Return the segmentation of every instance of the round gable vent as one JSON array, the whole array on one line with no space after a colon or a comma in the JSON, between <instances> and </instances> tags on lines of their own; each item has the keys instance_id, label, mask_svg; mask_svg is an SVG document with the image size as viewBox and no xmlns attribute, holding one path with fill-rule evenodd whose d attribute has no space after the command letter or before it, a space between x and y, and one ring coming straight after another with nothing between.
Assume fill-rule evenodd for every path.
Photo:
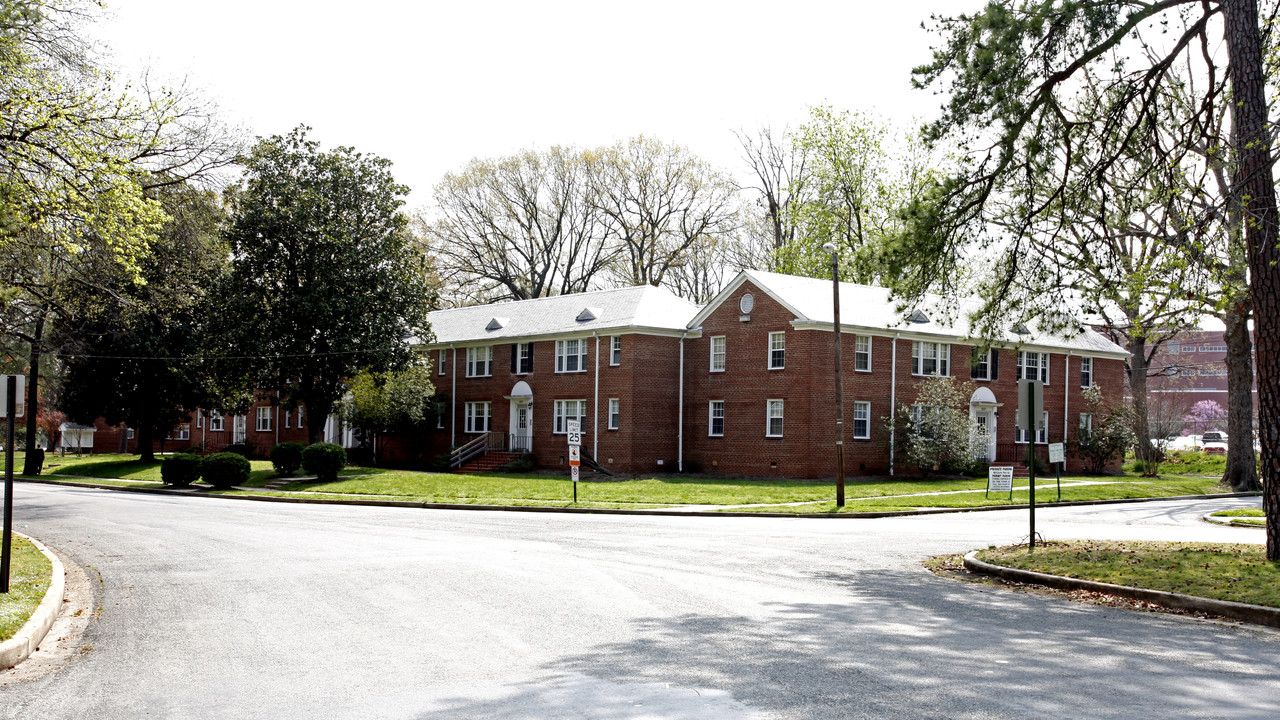
<instances>
[{"instance_id":1,"label":"round gable vent","mask_svg":"<svg viewBox=\"0 0 1280 720\"><path fill-rule=\"evenodd\" d=\"M752 294L748 293L743 295L739 302L740 311L744 314L748 314L754 309L754 299Z\"/></svg>"}]
</instances>

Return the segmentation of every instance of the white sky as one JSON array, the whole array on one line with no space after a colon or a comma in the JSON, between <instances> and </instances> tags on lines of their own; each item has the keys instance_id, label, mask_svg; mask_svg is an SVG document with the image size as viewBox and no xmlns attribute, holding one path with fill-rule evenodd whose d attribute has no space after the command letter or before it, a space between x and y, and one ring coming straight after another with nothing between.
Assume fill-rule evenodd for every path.
<instances>
[{"instance_id":1,"label":"white sky","mask_svg":"<svg viewBox=\"0 0 1280 720\"><path fill-rule=\"evenodd\" d=\"M431 190L445 172L461 169L469 159L561 144L591 147L642 134L685 145L707 160L745 179L733 130L802 123L809 106L826 102L840 108L873 110L897 124L931 116L942 101L929 92L910 89L910 69L927 61L937 37L919 28L932 12L955 13L981 5L977 0L793 0L789 3L709 0L465 2L231 0L108 0L108 17L90 29L109 47L117 68L129 76L148 66L160 80L187 80L219 103L225 120L256 135L282 134L302 122L314 127L311 137L326 146L347 145L392 159L397 180L411 187L410 207L428 204Z\"/></svg>"}]
</instances>

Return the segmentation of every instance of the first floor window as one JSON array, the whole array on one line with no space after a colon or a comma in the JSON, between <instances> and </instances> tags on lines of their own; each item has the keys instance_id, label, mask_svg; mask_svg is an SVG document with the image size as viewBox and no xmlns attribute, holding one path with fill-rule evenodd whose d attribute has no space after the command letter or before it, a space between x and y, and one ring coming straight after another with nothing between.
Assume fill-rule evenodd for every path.
<instances>
[{"instance_id":1,"label":"first floor window","mask_svg":"<svg viewBox=\"0 0 1280 720\"><path fill-rule=\"evenodd\" d=\"M1088 388L1093 386L1093 358L1081 358L1081 387Z\"/></svg>"},{"instance_id":2,"label":"first floor window","mask_svg":"<svg viewBox=\"0 0 1280 720\"><path fill-rule=\"evenodd\" d=\"M864 401L855 401L853 407L853 437L856 439L870 439L870 402Z\"/></svg>"},{"instance_id":3,"label":"first floor window","mask_svg":"<svg viewBox=\"0 0 1280 720\"><path fill-rule=\"evenodd\" d=\"M233 443L242 443L246 441L247 421L247 415L239 414L233 415L233 434L232 439Z\"/></svg>"},{"instance_id":4,"label":"first floor window","mask_svg":"<svg viewBox=\"0 0 1280 720\"><path fill-rule=\"evenodd\" d=\"M766 435L770 437L781 437L783 433L784 400L780 399L769 399L767 402L767 431Z\"/></svg>"},{"instance_id":5,"label":"first floor window","mask_svg":"<svg viewBox=\"0 0 1280 720\"><path fill-rule=\"evenodd\" d=\"M1087 442L1091 437L1093 430L1093 414L1089 413L1082 413L1079 417L1079 440Z\"/></svg>"},{"instance_id":6,"label":"first floor window","mask_svg":"<svg viewBox=\"0 0 1280 720\"><path fill-rule=\"evenodd\" d=\"M617 398L610 398L608 401L609 410L608 421L608 429L615 430L619 428L620 418L620 400Z\"/></svg>"},{"instance_id":7,"label":"first floor window","mask_svg":"<svg viewBox=\"0 0 1280 720\"><path fill-rule=\"evenodd\" d=\"M303 426L303 409L301 406L297 408L297 428L302 430Z\"/></svg>"},{"instance_id":8,"label":"first floor window","mask_svg":"<svg viewBox=\"0 0 1280 720\"><path fill-rule=\"evenodd\" d=\"M490 431L491 407L491 402L466 402L465 407L465 433L483 433Z\"/></svg>"},{"instance_id":9,"label":"first floor window","mask_svg":"<svg viewBox=\"0 0 1280 720\"><path fill-rule=\"evenodd\" d=\"M723 436L724 432L724 416L725 402L722 400L714 400L709 402L709 436Z\"/></svg>"},{"instance_id":10,"label":"first floor window","mask_svg":"<svg viewBox=\"0 0 1280 720\"><path fill-rule=\"evenodd\" d=\"M1037 428L1035 444L1047 444L1048 438L1049 412L1045 411L1041 420L1041 425ZM1015 429L1015 442L1020 443L1026 443L1028 435L1023 428L1019 427Z\"/></svg>"},{"instance_id":11,"label":"first floor window","mask_svg":"<svg viewBox=\"0 0 1280 720\"><path fill-rule=\"evenodd\" d=\"M554 425L553 434L567 434L567 420L577 420L581 431L584 435L587 429L586 422L586 402L584 398L580 400L554 400Z\"/></svg>"},{"instance_id":12,"label":"first floor window","mask_svg":"<svg viewBox=\"0 0 1280 720\"><path fill-rule=\"evenodd\" d=\"M466 377L482 377L491 375L492 359L492 346L485 346L481 347L467 347L467 364Z\"/></svg>"},{"instance_id":13,"label":"first floor window","mask_svg":"<svg viewBox=\"0 0 1280 720\"><path fill-rule=\"evenodd\" d=\"M855 339L855 361L854 366L856 371L864 371L869 372L871 369L871 337L859 335Z\"/></svg>"},{"instance_id":14,"label":"first floor window","mask_svg":"<svg viewBox=\"0 0 1280 720\"><path fill-rule=\"evenodd\" d=\"M197 411L195 417L196 415L196 426L198 430L204 427L204 415L202 411Z\"/></svg>"},{"instance_id":15,"label":"first floor window","mask_svg":"<svg viewBox=\"0 0 1280 720\"><path fill-rule=\"evenodd\" d=\"M949 344L932 342L912 341L912 371L913 375L938 376L949 376Z\"/></svg>"},{"instance_id":16,"label":"first floor window","mask_svg":"<svg viewBox=\"0 0 1280 720\"><path fill-rule=\"evenodd\" d=\"M210 412L209 423L209 430L211 431L220 432L224 430L224 418L222 414L217 412Z\"/></svg>"},{"instance_id":17,"label":"first floor window","mask_svg":"<svg viewBox=\"0 0 1280 720\"><path fill-rule=\"evenodd\" d=\"M934 437L934 433L936 426L936 422L929 422L937 419L938 408L934 406L915 404L911 406L911 421L922 439L930 439Z\"/></svg>"},{"instance_id":18,"label":"first floor window","mask_svg":"<svg viewBox=\"0 0 1280 720\"><path fill-rule=\"evenodd\" d=\"M292 410L286 409L284 413L284 429L290 429L292 424Z\"/></svg>"},{"instance_id":19,"label":"first floor window","mask_svg":"<svg viewBox=\"0 0 1280 720\"><path fill-rule=\"evenodd\" d=\"M272 409L270 406L256 407L256 431L263 432L271 431L272 427L272 422L271 413Z\"/></svg>"},{"instance_id":20,"label":"first floor window","mask_svg":"<svg viewBox=\"0 0 1280 720\"><path fill-rule=\"evenodd\" d=\"M436 425L436 429L445 429L445 423L446 405L443 403L436 403L435 407L437 419Z\"/></svg>"},{"instance_id":21,"label":"first floor window","mask_svg":"<svg viewBox=\"0 0 1280 720\"><path fill-rule=\"evenodd\" d=\"M612 336L611 341L611 349L610 364L616 366L621 364L622 354L622 340L621 336Z\"/></svg>"},{"instance_id":22,"label":"first floor window","mask_svg":"<svg viewBox=\"0 0 1280 720\"><path fill-rule=\"evenodd\" d=\"M556 340L555 372L559 373L576 372L582 372L587 370L587 347L588 343L586 339Z\"/></svg>"},{"instance_id":23,"label":"first floor window","mask_svg":"<svg viewBox=\"0 0 1280 720\"><path fill-rule=\"evenodd\" d=\"M769 369L780 369L785 367L785 332L771 332L769 335Z\"/></svg>"}]
</instances>

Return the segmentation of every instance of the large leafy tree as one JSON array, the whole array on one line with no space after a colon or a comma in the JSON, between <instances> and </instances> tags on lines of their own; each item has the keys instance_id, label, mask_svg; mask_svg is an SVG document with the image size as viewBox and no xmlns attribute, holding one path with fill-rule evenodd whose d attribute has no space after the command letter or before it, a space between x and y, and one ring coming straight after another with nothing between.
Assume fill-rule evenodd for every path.
<instances>
[{"instance_id":1,"label":"large leafy tree","mask_svg":"<svg viewBox=\"0 0 1280 720\"><path fill-rule=\"evenodd\" d=\"M109 424L124 424L134 429L141 459L153 460L153 439L169 432L194 409L216 403L205 348L209 315L217 310L211 291L226 268L226 252L220 233L225 214L216 194L186 185L174 185L154 192L170 217L150 251L136 267L137 276L109 258L98 258L98 292L80 291L66 297L67 311L78 323L60 323L51 340L61 351L65 372L59 406L76 422L88 424L101 415Z\"/></svg>"},{"instance_id":2,"label":"large leafy tree","mask_svg":"<svg viewBox=\"0 0 1280 720\"><path fill-rule=\"evenodd\" d=\"M1155 147L1161 99L1184 66L1194 107L1213 112L1208 96L1225 76L1230 94L1229 133L1223 153L1229 183L1225 201L1239 219L1245 243L1256 331L1264 500L1268 515L1268 558L1280 561L1280 324L1280 215L1277 211L1266 100L1263 30L1255 0L1112 0L1092 3L1073 0L992 0L982 12L937 20L943 39L931 63L916 70L919 84L940 86L949 98L940 118L928 128L927 139L960 148L965 154L955 169L912 208L910 230L889 247L890 276L900 293L915 296L929 290L956 292L979 248L1002 258L980 319L988 332L1006 323L1023 296L1011 290L1027 276L1022 260L1043 216L1042 204L1015 201L1031 186L1040 194L1059 198L1073 185L1108 171L1132 147ZM999 233L990 233L988 223L1011 203L1022 209L1022 222L1006 222ZM1107 101L1100 105L1080 102L1085 91ZM1211 49L1225 45L1226 63ZM1111 152L1080 153L1091 146Z\"/></svg>"},{"instance_id":3,"label":"large leafy tree","mask_svg":"<svg viewBox=\"0 0 1280 720\"><path fill-rule=\"evenodd\" d=\"M387 372L407 368L412 361L411 339L427 337L426 312L436 303L424 258L412 241L401 208L407 189L393 180L389 161L342 146L326 152L307 136L308 128L300 126L286 135L260 138L244 161L245 181L226 192L232 215L228 233L232 270L220 293L228 309L222 316L225 354L245 358L241 363L225 362L224 375L244 388L271 391L288 408L304 405L310 418L308 433L313 442L345 390L345 380L360 371Z\"/></svg>"}]
</instances>

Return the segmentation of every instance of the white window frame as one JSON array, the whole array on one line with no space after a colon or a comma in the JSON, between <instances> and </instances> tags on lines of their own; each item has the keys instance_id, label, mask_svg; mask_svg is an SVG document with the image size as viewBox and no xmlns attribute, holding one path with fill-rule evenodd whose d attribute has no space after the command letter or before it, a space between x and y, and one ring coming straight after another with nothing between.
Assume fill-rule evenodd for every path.
<instances>
[{"instance_id":1,"label":"white window frame","mask_svg":"<svg viewBox=\"0 0 1280 720\"><path fill-rule=\"evenodd\" d=\"M872 352L872 337L865 335L856 335L854 346L854 370L857 372L872 372L871 362Z\"/></svg>"},{"instance_id":2,"label":"white window frame","mask_svg":"<svg viewBox=\"0 0 1280 720\"><path fill-rule=\"evenodd\" d=\"M781 369L785 369L785 331L768 332L768 370Z\"/></svg>"},{"instance_id":3,"label":"white window frame","mask_svg":"<svg viewBox=\"0 0 1280 720\"><path fill-rule=\"evenodd\" d=\"M567 434L566 419L579 419L581 432L585 435L587 431L586 418L586 399L571 399L569 400L554 400L553 405L553 434L562 435ZM577 411L576 415L568 415L571 403L575 404L573 409Z\"/></svg>"},{"instance_id":4,"label":"white window frame","mask_svg":"<svg viewBox=\"0 0 1280 720\"><path fill-rule=\"evenodd\" d=\"M255 409L255 431L260 432L270 432L272 428L271 406L260 406Z\"/></svg>"},{"instance_id":5,"label":"white window frame","mask_svg":"<svg viewBox=\"0 0 1280 720\"><path fill-rule=\"evenodd\" d=\"M608 398L608 422L607 429L611 430L615 430L619 429L620 419L620 398Z\"/></svg>"},{"instance_id":6,"label":"white window frame","mask_svg":"<svg viewBox=\"0 0 1280 720\"><path fill-rule=\"evenodd\" d=\"M910 405L911 409L911 419L914 426L918 428L922 425L926 409L933 411L937 411L937 406L918 404ZM920 437L924 439L932 439L932 436L927 435L920 431Z\"/></svg>"},{"instance_id":7,"label":"white window frame","mask_svg":"<svg viewBox=\"0 0 1280 720\"><path fill-rule=\"evenodd\" d=\"M467 360L466 378L480 377L490 377L492 373L493 346L473 346L467 348L466 356Z\"/></svg>"},{"instance_id":8,"label":"white window frame","mask_svg":"<svg viewBox=\"0 0 1280 720\"><path fill-rule=\"evenodd\" d=\"M710 336L710 372L725 372L727 365L727 336ZM717 343L720 349L717 352Z\"/></svg>"},{"instance_id":9,"label":"white window frame","mask_svg":"<svg viewBox=\"0 0 1280 720\"><path fill-rule=\"evenodd\" d=\"M622 337L618 335L611 336L610 353L610 366L621 366L622 348Z\"/></svg>"},{"instance_id":10,"label":"white window frame","mask_svg":"<svg viewBox=\"0 0 1280 720\"><path fill-rule=\"evenodd\" d=\"M525 375L532 372L532 363L531 359L532 349L532 342L527 343L516 343L516 366L515 370L517 375ZM526 360L528 360L528 370L524 369L526 365Z\"/></svg>"},{"instance_id":11,"label":"white window frame","mask_svg":"<svg viewBox=\"0 0 1280 720\"><path fill-rule=\"evenodd\" d=\"M439 351L438 374L442 376L447 374L447 365L448 349L440 349Z\"/></svg>"},{"instance_id":12,"label":"white window frame","mask_svg":"<svg viewBox=\"0 0 1280 720\"><path fill-rule=\"evenodd\" d=\"M247 415L241 414L235 414L233 418L232 443L237 444L247 442Z\"/></svg>"},{"instance_id":13,"label":"white window frame","mask_svg":"<svg viewBox=\"0 0 1280 720\"><path fill-rule=\"evenodd\" d=\"M868 401L855 401L853 404L853 420L852 427L854 439L870 439L871 419L871 403ZM859 434L859 422L864 423L863 431Z\"/></svg>"},{"instance_id":14,"label":"white window frame","mask_svg":"<svg viewBox=\"0 0 1280 720\"><path fill-rule=\"evenodd\" d=\"M779 399L775 398L766 400L766 437L783 437L784 433L785 403L784 399ZM778 422L777 432L774 432L774 422L775 418Z\"/></svg>"},{"instance_id":15,"label":"white window frame","mask_svg":"<svg viewBox=\"0 0 1280 720\"><path fill-rule=\"evenodd\" d=\"M950 344L930 341L912 341L912 375L931 377L950 377ZM934 372L925 372L925 363L928 359L934 362ZM927 347L933 354L932 358L924 356Z\"/></svg>"},{"instance_id":16,"label":"white window frame","mask_svg":"<svg viewBox=\"0 0 1280 720\"><path fill-rule=\"evenodd\" d=\"M1079 430L1078 435L1081 441L1087 441L1093 436L1093 413L1080 413L1079 418Z\"/></svg>"},{"instance_id":17,"label":"white window frame","mask_svg":"<svg viewBox=\"0 0 1280 720\"><path fill-rule=\"evenodd\" d=\"M1093 357L1080 357L1081 365L1081 388L1087 388L1093 387L1094 383Z\"/></svg>"},{"instance_id":18,"label":"white window frame","mask_svg":"<svg viewBox=\"0 0 1280 720\"><path fill-rule=\"evenodd\" d=\"M464 432L468 434L478 434L489 432L492 426L492 403L488 401L469 401L464 404L465 423ZM479 427L476 422L483 419L483 426Z\"/></svg>"},{"instance_id":19,"label":"white window frame","mask_svg":"<svg viewBox=\"0 0 1280 720\"><path fill-rule=\"evenodd\" d=\"M445 420L446 404L442 402L437 402L435 407L437 416L437 422L436 429L442 430L445 429Z\"/></svg>"},{"instance_id":20,"label":"white window frame","mask_svg":"<svg viewBox=\"0 0 1280 720\"><path fill-rule=\"evenodd\" d=\"M1036 439L1035 444L1040 445L1048 444L1049 414L1051 413L1047 410L1043 412L1043 427L1036 430ZM1015 427L1015 444L1026 444L1025 431L1022 427Z\"/></svg>"},{"instance_id":21,"label":"white window frame","mask_svg":"<svg viewBox=\"0 0 1280 720\"><path fill-rule=\"evenodd\" d=\"M284 418L284 429L291 429L292 423L292 411L287 409L283 412Z\"/></svg>"},{"instance_id":22,"label":"white window frame","mask_svg":"<svg viewBox=\"0 0 1280 720\"><path fill-rule=\"evenodd\" d=\"M711 400L709 403L709 414L708 437L724 437L725 404L725 400ZM715 422L718 418L720 421L720 431L716 433Z\"/></svg>"},{"instance_id":23,"label":"white window frame","mask_svg":"<svg viewBox=\"0 0 1280 720\"><path fill-rule=\"evenodd\" d=\"M1037 356L1037 364L1038 378L1046 385L1050 385L1050 365L1049 360L1051 354L1033 351L1019 351L1017 355L1017 379L1022 379L1026 377L1026 371L1027 365L1026 360L1029 356L1033 355Z\"/></svg>"},{"instance_id":24,"label":"white window frame","mask_svg":"<svg viewBox=\"0 0 1280 720\"><path fill-rule=\"evenodd\" d=\"M204 426L204 411L198 411L195 413L196 419L196 428L201 430Z\"/></svg>"},{"instance_id":25,"label":"white window frame","mask_svg":"<svg viewBox=\"0 0 1280 720\"><path fill-rule=\"evenodd\" d=\"M299 429L303 429L303 406L296 407L297 417L297 422L296 427Z\"/></svg>"},{"instance_id":26,"label":"white window frame","mask_svg":"<svg viewBox=\"0 0 1280 720\"><path fill-rule=\"evenodd\" d=\"M976 374L972 379L988 381L992 380L991 374L992 364L992 357L995 350L989 347L982 356L982 358L974 365L975 373L980 367L985 370L979 374Z\"/></svg>"},{"instance_id":27,"label":"white window frame","mask_svg":"<svg viewBox=\"0 0 1280 720\"><path fill-rule=\"evenodd\" d=\"M587 372L588 338L575 339L558 340L555 343L555 373L578 373ZM569 352L570 343L573 343L574 353ZM570 364L575 364L579 366L569 370Z\"/></svg>"},{"instance_id":28,"label":"white window frame","mask_svg":"<svg viewBox=\"0 0 1280 720\"><path fill-rule=\"evenodd\" d=\"M210 411L209 416L209 431L214 432L221 432L225 431L225 418L221 413L214 411Z\"/></svg>"}]
</instances>

